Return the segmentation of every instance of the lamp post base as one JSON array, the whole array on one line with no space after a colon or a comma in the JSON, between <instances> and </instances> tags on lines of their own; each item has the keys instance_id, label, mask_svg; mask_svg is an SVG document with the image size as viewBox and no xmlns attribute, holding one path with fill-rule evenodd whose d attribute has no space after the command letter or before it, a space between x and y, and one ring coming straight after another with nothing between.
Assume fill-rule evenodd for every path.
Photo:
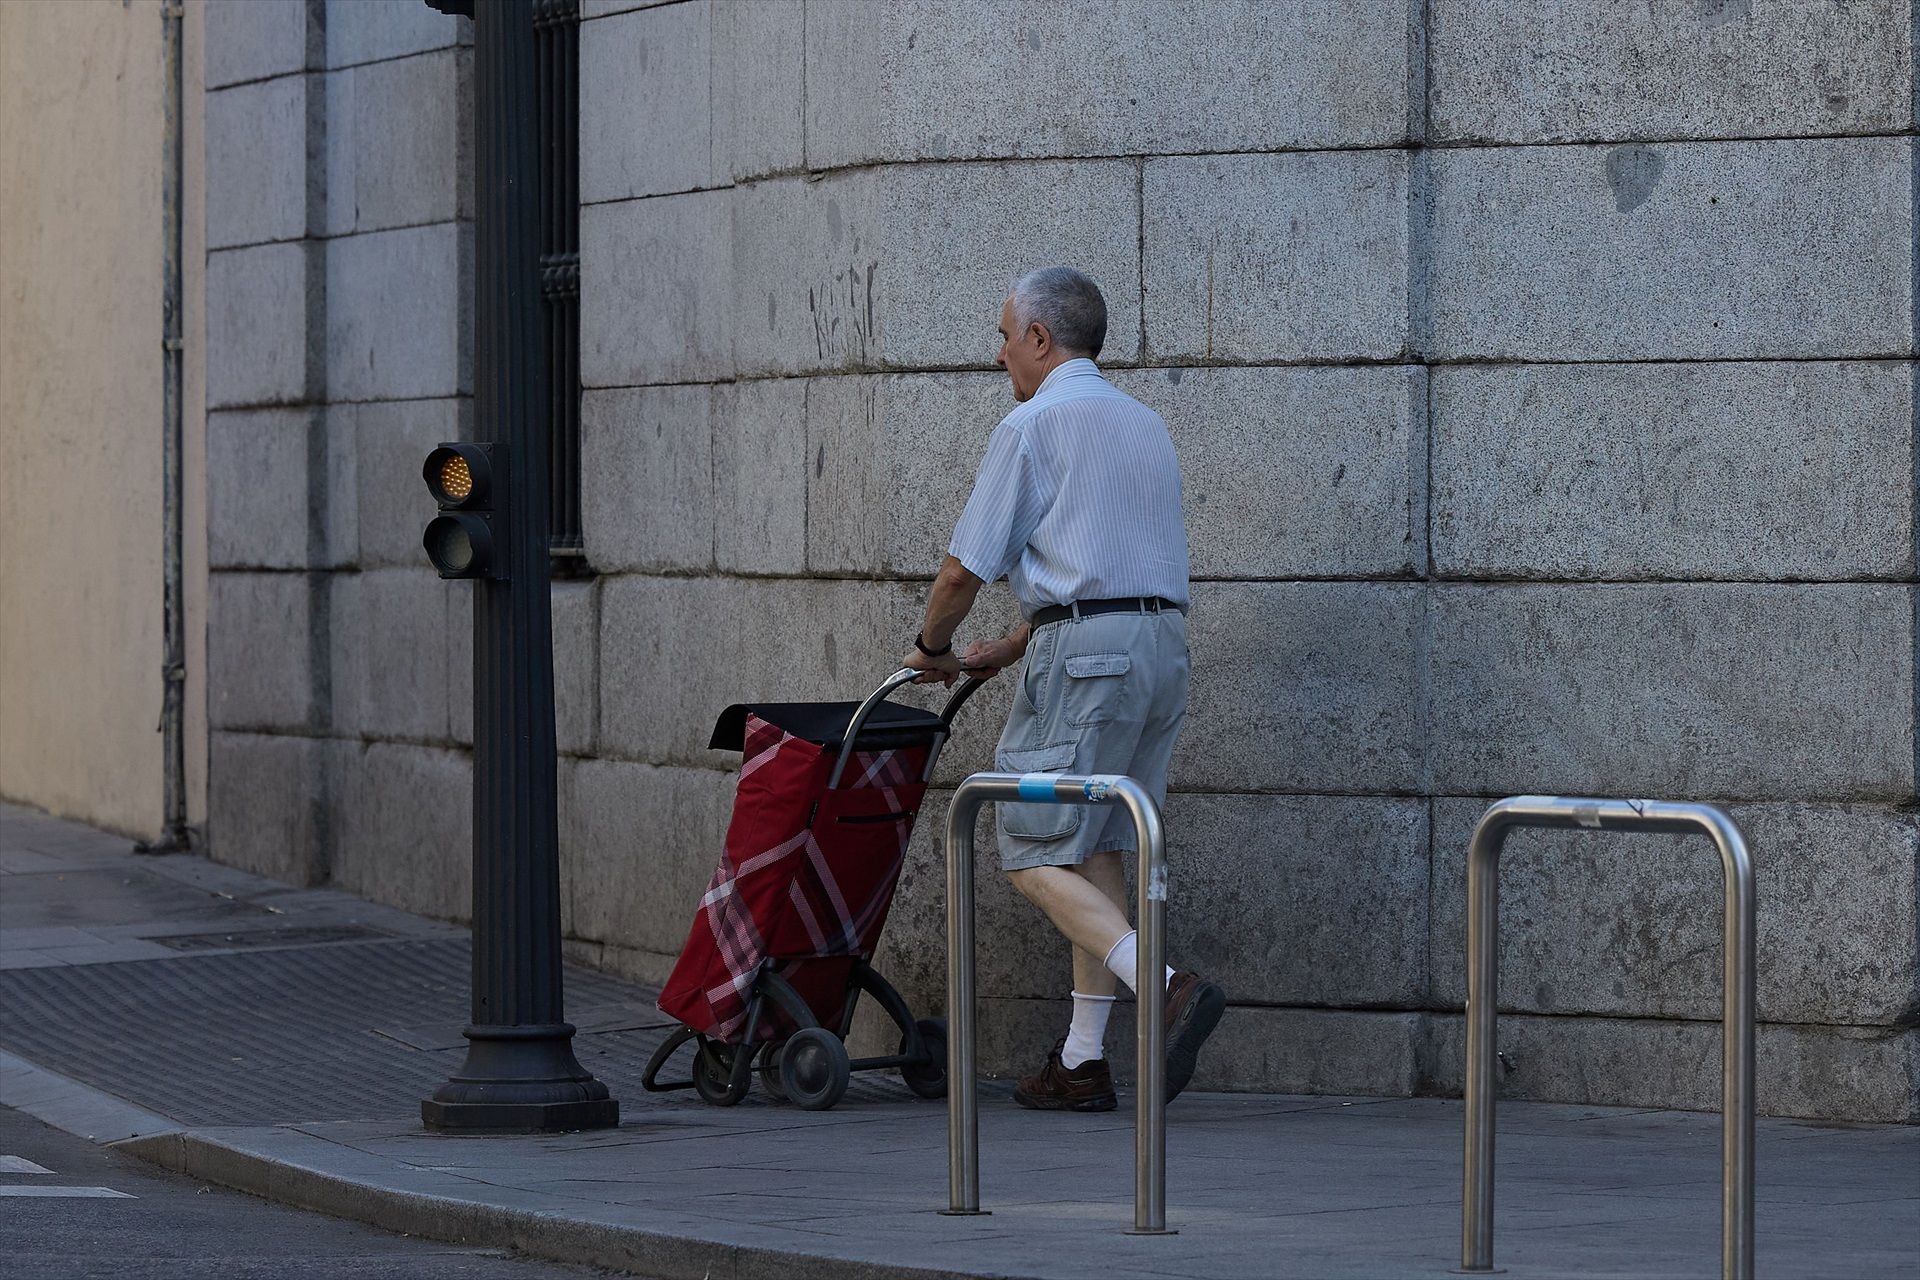
<instances>
[{"instance_id":1,"label":"lamp post base","mask_svg":"<svg viewBox=\"0 0 1920 1280\"><path fill-rule=\"evenodd\" d=\"M555 1133L618 1127L620 1105L610 1097L590 1100L537 1103L449 1102L431 1099L421 1102L421 1115L427 1127L438 1130L506 1134Z\"/></svg>"},{"instance_id":2,"label":"lamp post base","mask_svg":"<svg viewBox=\"0 0 1920 1280\"><path fill-rule=\"evenodd\" d=\"M429 1128L467 1132L536 1133L614 1127L619 1123L618 1102L610 1097L607 1086L581 1067L571 1049L573 1026L564 1023L538 1026L471 1026L464 1031L471 1044L463 1067L421 1104L422 1120Z\"/></svg>"}]
</instances>

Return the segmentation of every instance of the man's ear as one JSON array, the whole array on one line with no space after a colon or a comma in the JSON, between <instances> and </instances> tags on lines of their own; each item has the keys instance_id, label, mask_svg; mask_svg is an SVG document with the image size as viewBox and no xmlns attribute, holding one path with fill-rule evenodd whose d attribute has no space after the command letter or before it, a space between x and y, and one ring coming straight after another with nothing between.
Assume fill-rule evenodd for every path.
<instances>
[{"instance_id":1,"label":"man's ear","mask_svg":"<svg viewBox=\"0 0 1920 1280\"><path fill-rule=\"evenodd\" d=\"M1050 333L1043 323L1036 321L1030 324L1029 331L1033 337L1036 345L1036 355L1043 360L1051 350L1053 344Z\"/></svg>"}]
</instances>

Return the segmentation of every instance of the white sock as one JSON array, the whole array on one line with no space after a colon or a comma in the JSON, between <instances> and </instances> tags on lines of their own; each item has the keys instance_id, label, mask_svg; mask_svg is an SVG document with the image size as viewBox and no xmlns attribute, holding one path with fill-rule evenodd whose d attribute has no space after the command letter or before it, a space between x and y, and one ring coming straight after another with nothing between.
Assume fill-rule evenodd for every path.
<instances>
[{"instance_id":1,"label":"white sock","mask_svg":"<svg viewBox=\"0 0 1920 1280\"><path fill-rule=\"evenodd\" d=\"M1137 930L1127 934L1110 949L1104 960L1105 966L1131 991L1135 990L1135 979L1138 965L1137 952ZM1165 969L1165 980L1169 982L1175 971L1170 966Z\"/></svg>"},{"instance_id":2,"label":"white sock","mask_svg":"<svg viewBox=\"0 0 1920 1280\"><path fill-rule=\"evenodd\" d=\"M1071 1070L1087 1062L1104 1058L1104 1036L1115 997L1090 995L1075 991L1073 995L1074 1011L1068 1034L1061 1052L1061 1066Z\"/></svg>"}]
</instances>

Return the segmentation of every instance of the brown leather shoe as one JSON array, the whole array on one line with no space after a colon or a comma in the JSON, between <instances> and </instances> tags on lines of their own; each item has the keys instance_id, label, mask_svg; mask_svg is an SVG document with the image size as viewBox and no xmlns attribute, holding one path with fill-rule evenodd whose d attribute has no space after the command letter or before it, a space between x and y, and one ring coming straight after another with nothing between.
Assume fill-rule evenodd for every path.
<instances>
[{"instance_id":1,"label":"brown leather shoe","mask_svg":"<svg viewBox=\"0 0 1920 1280\"><path fill-rule=\"evenodd\" d=\"M1073 1069L1067 1069L1060 1063L1064 1040L1051 1049L1044 1067L1036 1074L1024 1077L1016 1085L1013 1096L1018 1104L1029 1109L1101 1112L1116 1109L1117 1100L1108 1063L1104 1058L1088 1061Z\"/></svg>"},{"instance_id":2,"label":"brown leather shoe","mask_svg":"<svg viewBox=\"0 0 1920 1280\"><path fill-rule=\"evenodd\" d=\"M1168 1102L1177 1098L1191 1080L1197 1065L1198 1052L1217 1025L1226 1005L1224 993L1218 985L1190 971L1178 971L1169 981L1164 1008L1166 1031L1166 1092Z\"/></svg>"}]
</instances>

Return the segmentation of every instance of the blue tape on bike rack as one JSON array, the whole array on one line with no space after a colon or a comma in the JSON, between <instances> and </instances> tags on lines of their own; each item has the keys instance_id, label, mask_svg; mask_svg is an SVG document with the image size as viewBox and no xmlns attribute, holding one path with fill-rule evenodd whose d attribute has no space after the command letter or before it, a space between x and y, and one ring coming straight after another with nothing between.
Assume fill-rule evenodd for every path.
<instances>
[{"instance_id":1,"label":"blue tape on bike rack","mask_svg":"<svg viewBox=\"0 0 1920 1280\"><path fill-rule=\"evenodd\" d=\"M1056 797L1055 784L1057 775L1041 773L1029 773L1021 776L1017 784L1017 789L1020 799L1028 801L1045 802L1053 801Z\"/></svg>"}]
</instances>

